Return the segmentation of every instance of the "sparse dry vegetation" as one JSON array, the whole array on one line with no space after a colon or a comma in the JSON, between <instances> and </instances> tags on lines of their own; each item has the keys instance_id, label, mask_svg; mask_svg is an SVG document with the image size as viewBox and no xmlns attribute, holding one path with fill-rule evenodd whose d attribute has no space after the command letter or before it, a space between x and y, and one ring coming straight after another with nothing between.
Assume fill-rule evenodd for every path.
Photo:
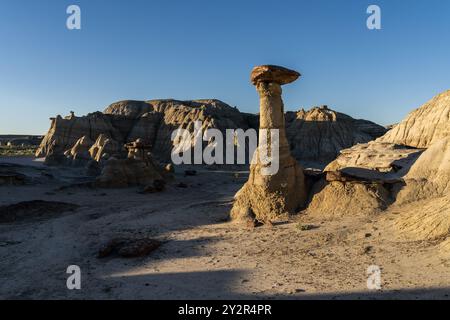
<instances>
[{"instance_id":1,"label":"sparse dry vegetation","mask_svg":"<svg viewBox=\"0 0 450 320\"><path fill-rule=\"evenodd\" d=\"M33 146L19 147L0 146L0 157L7 157L28 156L32 156L36 153L37 146Z\"/></svg>"}]
</instances>

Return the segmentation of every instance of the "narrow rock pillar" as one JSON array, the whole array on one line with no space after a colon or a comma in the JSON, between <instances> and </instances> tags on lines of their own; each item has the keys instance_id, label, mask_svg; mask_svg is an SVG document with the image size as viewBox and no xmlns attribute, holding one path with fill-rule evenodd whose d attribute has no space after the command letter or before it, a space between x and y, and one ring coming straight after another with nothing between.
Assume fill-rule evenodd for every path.
<instances>
[{"instance_id":1,"label":"narrow rock pillar","mask_svg":"<svg viewBox=\"0 0 450 320\"><path fill-rule=\"evenodd\" d=\"M260 121L259 144L251 166L249 180L235 196L235 202L230 216L235 220L258 221L265 223L285 217L289 214L295 212L305 204L306 194L303 170L290 153L289 144L286 137L283 100L281 85L293 82L300 76L299 72L276 66L260 66L254 68L251 75L251 81L256 87L260 97ZM270 157L277 155L278 164L277 170L267 175L267 168L273 168L273 162L262 161L262 156L267 153Z\"/></svg>"}]
</instances>

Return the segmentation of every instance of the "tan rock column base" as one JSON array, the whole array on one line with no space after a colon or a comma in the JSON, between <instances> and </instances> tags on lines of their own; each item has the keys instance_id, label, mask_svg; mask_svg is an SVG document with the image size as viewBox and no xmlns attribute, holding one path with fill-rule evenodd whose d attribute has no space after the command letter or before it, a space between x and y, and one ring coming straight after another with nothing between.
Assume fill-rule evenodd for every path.
<instances>
[{"instance_id":1,"label":"tan rock column base","mask_svg":"<svg viewBox=\"0 0 450 320\"><path fill-rule=\"evenodd\" d=\"M249 180L235 196L235 201L231 213L231 219L238 221L252 221L256 220L263 223L285 218L290 214L294 213L304 205L306 200L306 194L303 170L296 160L291 156L285 131L284 108L281 96L282 92L281 85L295 81L300 75L296 72L281 67L271 66L261 66L254 69L252 73L252 82L256 85L260 98L260 129L267 129L267 131L260 131L260 144L254 156L256 161L251 165ZM268 140L269 146L262 145L262 134L270 135L272 128L279 131L279 171L272 175L264 175L260 172L266 166L259 158L259 149L270 150L270 140Z\"/></svg>"}]
</instances>

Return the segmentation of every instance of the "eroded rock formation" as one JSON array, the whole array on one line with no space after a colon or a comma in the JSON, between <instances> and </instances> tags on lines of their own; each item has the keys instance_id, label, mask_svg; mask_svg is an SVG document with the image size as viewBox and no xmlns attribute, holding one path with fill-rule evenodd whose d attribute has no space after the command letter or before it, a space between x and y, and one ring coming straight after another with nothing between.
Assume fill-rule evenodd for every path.
<instances>
[{"instance_id":1,"label":"eroded rock formation","mask_svg":"<svg viewBox=\"0 0 450 320\"><path fill-rule=\"evenodd\" d=\"M332 110L325 106L315 107L308 111L302 110L286 113L286 127L287 137L290 143L292 155L304 165L312 167L318 167L322 168L335 159L341 150L348 148L356 144L368 142L382 136L386 132L385 128L365 120L356 120L346 115Z\"/></svg>"},{"instance_id":2,"label":"eroded rock formation","mask_svg":"<svg viewBox=\"0 0 450 320\"><path fill-rule=\"evenodd\" d=\"M343 150L338 158L330 163L324 170L326 172L341 171L350 168L359 168L361 172L370 170L376 172L383 173L386 175L399 172L406 172L423 151L424 150L396 144L374 141L364 144L359 144L347 149Z\"/></svg>"},{"instance_id":3,"label":"eroded rock formation","mask_svg":"<svg viewBox=\"0 0 450 320\"><path fill-rule=\"evenodd\" d=\"M174 145L171 140L171 136L174 130L179 128L194 131L194 121L201 121L203 128L214 128L225 132L226 129L241 129L246 130L255 124L256 116L242 113L238 110L218 100L179 101L169 99L167 100L135 101L122 101L111 105L105 109L104 113L96 112L83 117L70 116L65 118L60 117L52 118L51 128L43 140L36 154L37 157L46 157L49 163L65 163L64 152L71 150L80 138L84 137L96 142L91 151L91 156L96 159L100 159L105 153L110 156L124 151L122 147L125 143L141 139L152 148L152 152L159 161L170 162L170 155ZM106 149L102 153L98 154L98 150Z\"/></svg>"},{"instance_id":4,"label":"eroded rock formation","mask_svg":"<svg viewBox=\"0 0 450 320\"><path fill-rule=\"evenodd\" d=\"M404 178L404 184L396 197L395 205L403 208L404 213L394 219L393 224L398 235L416 241L427 241L429 240L441 242L441 249L448 255L450 247L449 237L450 235L450 137L448 137L433 143L430 148L425 151L413 165Z\"/></svg>"},{"instance_id":5,"label":"eroded rock formation","mask_svg":"<svg viewBox=\"0 0 450 320\"><path fill-rule=\"evenodd\" d=\"M354 216L359 215L366 215L375 212L383 211L391 202L389 192L383 185L383 183L370 182L358 180L347 181L338 179L332 180L327 179L316 184L312 191L312 198L308 208L309 213L320 215L323 217L331 217L335 218L350 215Z\"/></svg>"},{"instance_id":6,"label":"eroded rock formation","mask_svg":"<svg viewBox=\"0 0 450 320\"><path fill-rule=\"evenodd\" d=\"M400 206L404 208L404 213L396 218L393 223L396 231L399 235L415 241L421 241L425 240L440 241L447 240L441 243L442 249L448 255L450 247L449 237L450 231L450 136L433 143L419 158L412 166L404 178L404 184L400 189L396 197L395 205Z\"/></svg>"},{"instance_id":7,"label":"eroded rock formation","mask_svg":"<svg viewBox=\"0 0 450 320\"><path fill-rule=\"evenodd\" d=\"M291 155L285 129L284 108L281 96L282 92L281 85L287 84L296 80L301 75L294 71L275 66L260 66L253 69L251 76L251 81L256 87L260 97L260 134L258 148L254 156L254 161L251 166L249 180L235 196L235 202L231 212L232 219L242 221L257 221L265 223L295 212L305 204L306 197L305 180L302 168ZM277 160L279 164L277 171L268 174L263 171L272 165ZM267 163L261 159L264 154L272 155L271 163ZM273 145L272 131L278 134L278 145ZM279 155L278 160L272 157L277 153L273 148L278 148ZM266 139L263 135L270 137Z\"/></svg>"},{"instance_id":8,"label":"eroded rock formation","mask_svg":"<svg viewBox=\"0 0 450 320\"><path fill-rule=\"evenodd\" d=\"M449 190L450 168L450 133L449 128L450 90L437 96L420 108L411 113L407 118L379 139L368 143L355 145L351 148L343 150L338 158L330 163L325 169L325 178L316 186L312 196L312 200L308 210L312 212L334 212L339 211L339 215L350 214L360 211L367 213L382 210L391 204L402 205L424 199L430 199L444 196ZM361 203L366 203L368 207L358 209Z\"/></svg>"},{"instance_id":9,"label":"eroded rock formation","mask_svg":"<svg viewBox=\"0 0 450 320\"><path fill-rule=\"evenodd\" d=\"M258 115L242 113L238 110L218 100L179 101L175 100L151 100L149 101L123 101L112 104L102 113L98 112L82 117L73 115L63 118L59 116L52 119L51 127L37 152L37 157L46 157L48 164L66 164L65 152L72 149L79 139L83 137L95 142L89 151L91 157L97 161L111 157L125 158L123 144L140 139L151 146L154 157L163 162L169 162L174 144L171 140L171 134L176 129L181 128L193 131L195 121L202 121L203 128L215 128L224 132L227 129L257 129L259 125ZM319 107L307 111L289 112L285 114L287 136L293 156L304 165L309 167L322 168L336 157L342 149L350 147L357 143L370 141L384 134L384 128L368 121L358 120L324 107Z\"/></svg>"},{"instance_id":10,"label":"eroded rock formation","mask_svg":"<svg viewBox=\"0 0 450 320\"><path fill-rule=\"evenodd\" d=\"M84 165L91 159L91 155L89 151L92 146L94 142L87 136L84 136L79 139L71 149L67 150L64 154L68 160L71 165L75 166L79 166Z\"/></svg>"},{"instance_id":11,"label":"eroded rock formation","mask_svg":"<svg viewBox=\"0 0 450 320\"><path fill-rule=\"evenodd\" d=\"M446 239L442 244L444 250L448 253L450 249L449 235L450 235L450 195L445 195L445 196L428 200L422 200L403 206L403 214L396 217L393 222L394 229L397 235L413 241L425 241L429 240L436 241L442 241Z\"/></svg>"},{"instance_id":12,"label":"eroded rock formation","mask_svg":"<svg viewBox=\"0 0 450 320\"><path fill-rule=\"evenodd\" d=\"M55 118L51 118L51 126L49 130L36 153L36 157L48 157L50 161L57 162L64 159L64 152L73 148L79 139L83 137L86 137L92 141L96 141L98 137L102 134L106 135L117 141L123 141L124 138L120 131L113 125L113 118L100 112L96 112L83 117L77 117L73 115L65 118L58 116Z\"/></svg>"},{"instance_id":13,"label":"eroded rock formation","mask_svg":"<svg viewBox=\"0 0 450 320\"><path fill-rule=\"evenodd\" d=\"M397 203L411 202L423 199L429 199L446 195L450 193L450 136L432 144L432 146L425 151L411 167L407 174L404 177L405 185L397 196Z\"/></svg>"},{"instance_id":14,"label":"eroded rock formation","mask_svg":"<svg viewBox=\"0 0 450 320\"><path fill-rule=\"evenodd\" d=\"M443 138L450 136L450 89L436 96L428 102L408 115L408 117L399 124L394 126L389 132L380 139L380 141L399 144L409 146L420 148L429 148L433 143L438 141Z\"/></svg>"},{"instance_id":15,"label":"eroded rock formation","mask_svg":"<svg viewBox=\"0 0 450 320\"><path fill-rule=\"evenodd\" d=\"M152 186L156 180L163 180L159 170L154 165L148 165L142 161L134 159L120 159L110 158L105 165L100 176L97 179L95 185L102 188L123 188L135 186L141 186L143 187Z\"/></svg>"},{"instance_id":16,"label":"eroded rock formation","mask_svg":"<svg viewBox=\"0 0 450 320\"><path fill-rule=\"evenodd\" d=\"M153 159L146 146L140 139L132 143L127 144L128 156L126 159L117 159L113 157L107 160L101 174L96 180L95 184L97 187L110 188L122 188L134 186L140 186L148 188L154 188L158 191L161 191L164 184L163 170Z\"/></svg>"},{"instance_id":17,"label":"eroded rock formation","mask_svg":"<svg viewBox=\"0 0 450 320\"><path fill-rule=\"evenodd\" d=\"M115 156L119 155L125 151L123 145L109 137L104 134L100 134L94 144L90 147L89 152L92 159L99 162L103 159L107 159L111 156Z\"/></svg>"}]
</instances>

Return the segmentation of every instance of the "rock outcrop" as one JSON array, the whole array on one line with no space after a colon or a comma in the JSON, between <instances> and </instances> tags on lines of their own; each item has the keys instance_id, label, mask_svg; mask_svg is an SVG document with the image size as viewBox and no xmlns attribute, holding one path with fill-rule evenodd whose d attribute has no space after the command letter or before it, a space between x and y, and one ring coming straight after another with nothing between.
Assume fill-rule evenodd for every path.
<instances>
[{"instance_id":1,"label":"rock outcrop","mask_svg":"<svg viewBox=\"0 0 450 320\"><path fill-rule=\"evenodd\" d=\"M409 114L407 118L397 125L381 138L380 141L420 148L429 148L433 143L438 141L443 138L450 136L450 90L438 95L422 106Z\"/></svg>"},{"instance_id":2,"label":"rock outcrop","mask_svg":"<svg viewBox=\"0 0 450 320\"><path fill-rule=\"evenodd\" d=\"M282 92L281 85L295 81L301 75L294 71L275 66L261 66L253 69L251 77L252 82L256 87L260 97L260 131L259 144L254 156L254 160L250 168L249 180L236 195L231 214L232 219L240 221L257 221L266 223L299 210L305 204L306 196L305 179L302 168L291 155L285 131L284 106L281 96ZM272 171L268 170L274 163L278 163L278 167ZM271 157L269 162L262 159L265 155Z\"/></svg>"},{"instance_id":3,"label":"rock outcrop","mask_svg":"<svg viewBox=\"0 0 450 320\"><path fill-rule=\"evenodd\" d=\"M421 110L414 112L421 115L422 120L418 122L422 131L422 135L416 135L416 130L405 134L407 142L428 147L412 165L403 178L404 182L396 195L395 205L403 208L403 213L395 218L393 222L394 230L398 235L413 241L432 241L440 244L440 250L448 256L450 245L450 144L450 138L448 134L448 121L446 129L443 125L448 119L448 111L450 106L449 91L434 99ZM429 119L430 123L428 127L424 119ZM431 104L436 109L430 109ZM396 135L391 134L389 139ZM442 119L438 119L438 113Z\"/></svg>"},{"instance_id":4,"label":"rock outcrop","mask_svg":"<svg viewBox=\"0 0 450 320\"><path fill-rule=\"evenodd\" d=\"M411 166L421 154L423 150L395 144L373 141L366 144L359 144L349 149L343 150L338 158L329 164L324 170L325 178L315 185L311 193L311 201L308 207L308 211L314 214L319 214L323 216L336 217L347 215L369 214L385 210L395 200L394 190L398 189L403 183L402 177L406 174Z\"/></svg>"},{"instance_id":5,"label":"rock outcrop","mask_svg":"<svg viewBox=\"0 0 450 320\"><path fill-rule=\"evenodd\" d=\"M374 183L356 180L350 181L344 181L336 179L331 181L327 180L318 182L314 187L312 191L312 198L308 207L308 211L313 214L333 218L349 215L355 216L360 215L366 215L384 210L391 202L389 191L384 187L382 183Z\"/></svg>"},{"instance_id":6,"label":"rock outcrop","mask_svg":"<svg viewBox=\"0 0 450 320\"><path fill-rule=\"evenodd\" d=\"M171 135L174 130L180 128L193 131L195 121L202 121L203 128L215 128L223 132L227 129L257 129L259 125L258 115L244 113L218 100L181 101L168 99L166 100L134 101L127 100L111 104L103 113L98 112L82 117L70 116L63 118L59 116L52 119L51 128L43 140L36 154L39 157L46 157L48 164L66 163L64 152L72 149L79 139L84 136L95 142L90 151L91 157L98 162L101 158L124 153L123 144L140 139L151 146L154 157L164 162L170 162L170 155L175 143L171 141ZM309 167L322 168L336 157L341 149L349 147L357 143L370 141L380 136L385 132L384 128L368 121L355 119L321 106L308 111L289 112L285 114L287 136L293 156L301 163Z\"/></svg>"},{"instance_id":7,"label":"rock outcrop","mask_svg":"<svg viewBox=\"0 0 450 320\"><path fill-rule=\"evenodd\" d=\"M92 146L94 142L87 136L83 136L78 140L72 148L68 150L64 153L70 164L74 166L81 166L86 164L91 158L89 151Z\"/></svg>"},{"instance_id":8,"label":"rock outcrop","mask_svg":"<svg viewBox=\"0 0 450 320\"><path fill-rule=\"evenodd\" d=\"M163 170L154 160L148 150L148 146L138 139L134 142L127 144L128 156L126 159L117 159L113 157L106 161L105 165L100 175L96 180L95 184L97 187L110 188L123 188L135 186L142 186L148 188L153 188L157 191L162 191L165 183L163 175Z\"/></svg>"},{"instance_id":9,"label":"rock outcrop","mask_svg":"<svg viewBox=\"0 0 450 320\"><path fill-rule=\"evenodd\" d=\"M122 144L103 134L100 134L94 144L90 147L89 152L91 158L99 163L102 159L106 159L112 156L119 156L125 152L125 150Z\"/></svg>"},{"instance_id":10,"label":"rock outcrop","mask_svg":"<svg viewBox=\"0 0 450 320\"><path fill-rule=\"evenodd\" d=\"M332 110L325 106L315 107L308 111L302 110L295 112L286 112L286 130L288 139L290 143L292 155L303 164L309 166L322 168L332 161L338 156L340 151L359 143L365 143L373 140L381 136L386 133L386 129L369 121L363 120L356 120L346 115Z\"/></svg>"},{"instance_id":11,"label":"rock outcrop","mask_svg":"<svg viewBox=\"0 0 450 320\"><path fill-rule=\"evenodd\" d=\"M83 117L77 117L73 115L63 118L59 116L52 119L51 127L36 153L36 157L46 157L52 163L64 162L64 152L71 150L81 137L85 137L95 142L91 151L91 157L98 159L105 153L111 155L123 151L122 147L125 143L141 139L152 147L152 152L157 159L166 162L170 161L170 155L174 145L170 137L174 130L180 128L193 132L195 121L202 121L202 128L215 128L223 132L227 129L241 129L246 130L255 124L255 116L242 113L238 110L218 100L181 101L168 99L169 100L133 101L124 101L113 104L106 108L104 113L97 112ZM104 148L105 152L98 153L99 148ZM105 142L108 147L101 147Z\"/></svg>"},{"instance_id":12,"label":"rock outcrop","mask_svg":"<svg viewBox=\"0 0 450 320\"><path fill-rule=\"evenodd\" d=\"M77 117L73 115L63 118L60 115L55 118L51 118L51 125L50 129L42 141L41 144L36 153L36 157L47 157L52 156L55 158L64 154L65 152L73 147L79 139L85 136L95 142L100 134L104 134L112 138L117 141L123 141L124 139L120 131L114 126L112 117L99 112L96 112L83 117Z\"/></svg>"},{"instance_id":13,"label":"rock outcrop","mask_svg":"<svg viewBox=\"0 0 450 320\"><path fill-rule=\"evenodd\" d=\"M381 137L373 141L363 144L358 144L351 148L342 150L339 157L328 165L324 171L338 171L347 168L360 168L387 173L396 173L396 177L402 177L407 174L410 168L421 155L423 151L442 139L450 136L450 90L438 95L420 108L414 111L402 122L394 126L391 130Z\"/></svg>"},{"instance_id":14,"label":"rock outcrop","mask_svg":"<svg viewBox=\"0 0 450 320\"><path fill-rule=\"evenodd\" d=\"M447 244L446 251L448 255L450 247L448 241L450 234L450 197L447 193L445 196L428 200L420 200L410 204L403 206L403 213L395 218L393 222L394 230L397 235L401 236L413 241L440 240L445 240L447 237Z\"/></svg>"},{"instance_id":15,"label":"rock outcrop","mask_svg":"<svg viewBox=\"0 0 450 320\"><path fill-rule=\"evenodd\" d=\"M120 159L110 158L106 163L100 175L95 182L95 186L102 188L123 188L137 186L147 187L148 186L153 186L157 180L163 180L160 171L156 166L147 164L143 161L132 159Z\"/></svg>"},{"instance_id":16,"label":"rock outcrop","mask_svg":"<svg viewBox=\"0 0 450 320\"><path fill-rule=\"evenodd\" d=\"M350 168L359 168L361 172L370 170L382 173L389 174L399 173L400 176L408 170L410 166L414 163L423 151L424 150L401 145L376 141L373 141L365 144L359 144L347 149L343 150L338 158L330 163L324 170L326 172L341 171Z\"/></svg>"},{"instance_id":17,"label":"rock outcrop","mask_svg":"<svg viewBox=\"0 0 450 320\"><path fill-rule=\"evenodd\" d=\"M420 200L441 197L448 193L450 176L450 137L449 132L450 90L437 96L420 108L413 112L403 121L377 140L362 144L358 144L348 149L343 150L338 158L330 163L324 170L326 178L320 185L315 186L309 210L313 212L327 211L331 212L336 211L331 203L335 203L338 211L352 213L363 210L367 213L382 210L391 204L402 205ZM363 202L369 207L359 209L354 205ZM355 203L354 198L359 198Z\"/></svg>"},{"instance_id":18,"label":"rock outcrop","mask_svg":"<svg viewBox=\"0 0 450 320\"><path fill-rule=\"evenodd\" d=\"M421 155L418 159L411 167L407 174L404 176L405 186L402 188L397 196L397 204L417 201L423 199L430 199L443 196L450 193L450 136L436 142Z\"/></svg>"}]
</instances>

